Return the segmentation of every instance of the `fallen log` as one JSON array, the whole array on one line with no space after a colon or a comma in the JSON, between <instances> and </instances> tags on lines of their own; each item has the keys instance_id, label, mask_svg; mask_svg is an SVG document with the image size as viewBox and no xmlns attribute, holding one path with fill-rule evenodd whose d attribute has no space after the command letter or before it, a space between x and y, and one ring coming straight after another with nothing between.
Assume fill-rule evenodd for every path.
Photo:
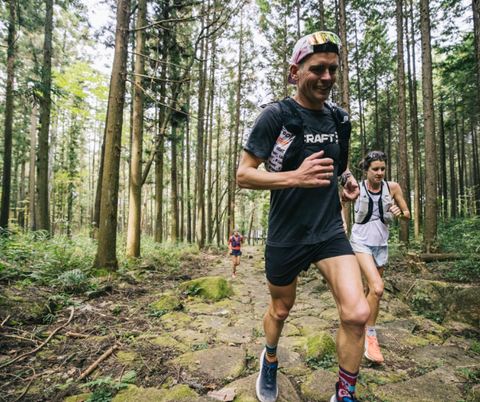
<instances>
[{"instance_id":1,"label":"fallen log","mask_svg":"<svg viewBox=\"0 0 480 402\"><path fill-rule=\"evenodd\" d=\"M459 256L455 254L431 253L432 254L427 253L423 253L421 254L417 254L419 259L423 262L440 261L454 260L463 258L465 257Z\"/></svg>"}]
</instances>

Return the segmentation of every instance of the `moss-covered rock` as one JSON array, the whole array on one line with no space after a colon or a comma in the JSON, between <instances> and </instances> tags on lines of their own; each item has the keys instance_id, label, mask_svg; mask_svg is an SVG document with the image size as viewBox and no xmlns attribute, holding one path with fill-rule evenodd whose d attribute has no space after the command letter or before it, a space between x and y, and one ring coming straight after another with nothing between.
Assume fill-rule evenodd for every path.
<instances>
[{"instance_id":1,"label":"moss-covered rock","mask_svg":"<svg viewBox=\"0 0 480 402\"><path fill-rule=\"evenodd\" d=\"M94 395L91 393L84 393L78 395L66 397L64 401L65 402L84 402L88 400L91 395Z\"/></svg>"},{"instance_id":2,"label":"moss-covered rock","mask_svg":"<svg viewBox=\"0 0 480 402\"><path fill-rule=\"evenodd\" d=\"M330 308L321 313L320 318L331 321L334 320L340 320L337 308Z\"/></svg>"},{"instance_id":3,"label":"moss-covered rock","mask_svg":"<svg viewBox=\"0 0 480 402\"><path fill-rule=\"evenodd\" d=\"M451 321L464 323L476 327L480 327L480 287L476 286L470 287L460 291L455 294L455 300L450 307L444 321L447 323Z\"/></svg>"},{"instance_id":4,"label":"moss-covered rock","mask_svg":"<svg viewBox=\"0 0 480 402\"><path fill-rule=\"evenodd\" d=\"M309 340L306 345L308 357L312 357L318 360L322 360L325 356L330 355L334 355L336 351L335 343L331 337L326 331L322 331Z\"/></svg>"},{"instance_id":5,"label":"moss-covered rock","mask_svg":"<svg viewBox=\"0 0 480 402\"><path fill-rule=\"evenodd\" d=\"M10 316L11 320L21 322L42 323L45 316L49 313L53 312L55 307L55 303L48 299L52 295L33 288L25 288L19 289L15 287L0 289L0 310L4 316Z\"/></svg>"},{"instance_id":6,"label":"moss-covered rock","mask_svg":"<svg viewBox=\"0 0 480 402\"><path fill-rule=\"evenodd\" d=\"M208 299L213 300L218 300L227 297L231 294L231 291L226 280L222 278L218 277L206 277L186 282L181 285L179 289L182 291L188 291L192 293L197 295L201 295Z\"/></svg>"},{"instance_id":7,"label":"moss-covered rock","mask_svg":"<svg viewBox=\"0 0 480 402\"><path fill-rule=\"evenodd\" d=\"M313 372L301 386L301 390L305 395L313 400L321 402L326 402L330 400L335 390L335 384L338 380L338 374L324 370L317 370ZM356 392L358 397L362 398L365 394L365 388L357 383Z\"/></svg>"},{"instance_id":8,"label":"moss-covered rock","mask_svg":"<svg viewBox=\"0 0 480 402\"><path fill-rule=\"evenodd\" d=\"M116 356L118 360L121 364L126 364L138 358L138 356L136 353L132 352L123 351L119 351Z\"/></svg>"},{"instance_id":9,"label":"moss-covered rock","mask_svg":"<svg viewBox=\"0 0 480 402\"><path fill-rule=\"evenodd\" d=\"M160 299L155 302L151 303L150 306L151 307L156 310L161 311L171 311L184 309L183 308L182 300L177 296L173 295L163 295Z\"/></svg>"},{"instance_id":10,"label":"moss-covered rock","mask_svg":"<svg viewBox=\"0 0 480 402\"><path fill-rule=\"evenodd\" d=\"M314 336L323 330L332 326L332 323L326 320L320 319L316 317L310 316L304 316L295 319L291 321L291 324L300 329L301 334L310 338Z\"/></svg>"},{"instance_id":11,"label":"moss-covered rock","mask_svg":"<svg viewBox=\"0 0 480 402\"><path fill-rule=\"evenodd\" d=\"M199 371L215 379L225 379L228 377L236 378L246 369L246 353L243 349L230 347L218 347L213 349L207 349L185 354L177 358L170 361L169 364L176 365L180 365L190 372Z\"/></svg>"},{"instance_id":12,"label":"moss-covered rock","mask_svg":"<svg viewBox=\"0 0 480 402\"><path fill-rule=\"evenodd\" d=\"M141 388L131 385L127 388L119 392L112 402L165 402L172 401L176 399L196 397L195 392L190 389L187 385L183 384L172 387L171 389Z\"/></svg>"},{"instance_id":13,"label":"moss-covered rock","mask_svg":"<svg viewBox=\"0 0 480 402\"><path fill-rule=\"evenodd\" d=\"M168 313L164 315L160 318L160 320L165 327L170 328L174 327L179 328L184 328L191 322L192 318L188 315L184 313L180 312L171 312L173 313Z\"/></svg>"},{"instance_id":14,"label":"moss-covered rock","mask_svg":"<svg viewBox=\"0 0 480 402\"><path fill-rule=\"evenodd\" d=\"M151 342L161 347L168 348L184 353L191 351L187 346L180 342L168 336L145 335L143 335L138 338L137 342L143 339L147 339Z\"/></svg>"}]
</instances>

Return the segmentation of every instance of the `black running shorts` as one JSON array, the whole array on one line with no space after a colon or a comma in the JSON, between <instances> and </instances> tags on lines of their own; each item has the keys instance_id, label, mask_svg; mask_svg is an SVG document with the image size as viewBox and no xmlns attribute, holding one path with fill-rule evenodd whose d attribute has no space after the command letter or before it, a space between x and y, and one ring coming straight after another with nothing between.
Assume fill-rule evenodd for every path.
<instances>
[{"instance_id":1,"label":"black running shorts","mask_svg":"<svg viewBox=\"0 0 480 402\"><path fill-rule=\"evenodd\" d=\"M241 254L243 253L239 250L232 249L230 255L239 256L243 255Z\"/></svg>"},{"instance_id":2,"label":"black running shorts","mask_svg":"<svg viewBox=\"0 0 480 402\"><path fill-rule=\"evenodd\" d=\"M349 241L344 233L340 233L325 241L311 245L300 245L288 247L275 247L267 245L265 249L265 264L266 276L269 282L276 286L286 286L291 284L301 271L307 271L312 263L328 258L346 255L355 255Z\"/></svg>"}]
</instances>

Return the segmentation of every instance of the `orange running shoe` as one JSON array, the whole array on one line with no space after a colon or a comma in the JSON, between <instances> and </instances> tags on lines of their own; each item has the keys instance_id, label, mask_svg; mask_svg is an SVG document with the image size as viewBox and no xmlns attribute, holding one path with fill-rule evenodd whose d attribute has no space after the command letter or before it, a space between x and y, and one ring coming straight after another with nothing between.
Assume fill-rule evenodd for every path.
<instances>
[{"instance_id":1,"label":"orange running shoe","mask_svg":"<svg viewBox=\"0 0 480 402\"><path fill-rule=\"evenodd\" d=\"M384 360L379 348L378 341L376 337L371 337L366 335L365 342L365 357L370 360L376 362L383 362L383 359Z\"/></svg>"}]
</instances>

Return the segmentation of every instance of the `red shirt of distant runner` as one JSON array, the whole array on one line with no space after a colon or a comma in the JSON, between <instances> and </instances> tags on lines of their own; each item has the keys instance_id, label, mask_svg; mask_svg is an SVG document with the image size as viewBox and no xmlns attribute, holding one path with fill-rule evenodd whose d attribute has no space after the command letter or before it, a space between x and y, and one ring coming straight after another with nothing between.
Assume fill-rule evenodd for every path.
<instances>
[{"instance_id":1,"label":"red shirt of distant runner","mask_svg":"<svg viewBox=\"0 0 480 402\"><path fill-rule=\"evenodd\" d=\"M238 240L237 238L236 240L235 236L231 236L228 241L228 243L232 243L231 249L234 250L240 250L241 248L241 244L243 241L243 236L240 235Z\"/></svg>"}]
</instances>

